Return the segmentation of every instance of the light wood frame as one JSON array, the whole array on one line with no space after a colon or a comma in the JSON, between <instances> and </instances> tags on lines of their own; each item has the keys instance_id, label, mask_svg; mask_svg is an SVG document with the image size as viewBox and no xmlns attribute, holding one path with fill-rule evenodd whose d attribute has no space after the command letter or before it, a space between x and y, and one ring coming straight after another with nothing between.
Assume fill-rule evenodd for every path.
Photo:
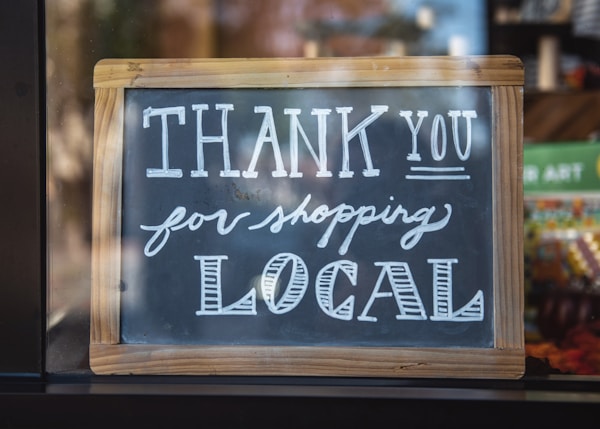
<instances>
[{"instance_id":1,"label":"light wood frame","mask_svg":"<svg viewBox=\"0 0 600 429\"><path fill-rule=\"evenodd\" d=\"M96 374L260 375L386 377L519 378L524 371L523 294L522 90L524 75L523 66L519 59L511 56L481 56L477 57L441 57L365 58L223 59L103 60L96 65L94 76L95 95L92 279L91 300L90 365ZM313 87L419 87L424 86L490 86L492 96L493 258L494 344L492 348L442 348L247 346L147 345L120 344L121 209L123 136L124 128L124 93L127 88L286 88Z\"/></svg>"}]
</instances>

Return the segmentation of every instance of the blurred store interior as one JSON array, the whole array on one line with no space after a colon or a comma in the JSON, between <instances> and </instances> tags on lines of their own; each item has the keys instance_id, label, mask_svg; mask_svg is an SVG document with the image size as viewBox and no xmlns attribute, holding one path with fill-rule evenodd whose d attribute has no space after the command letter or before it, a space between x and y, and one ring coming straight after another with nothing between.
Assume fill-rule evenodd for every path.
<instances>
[{"instance_id":1,"label":"blurred store interior","mask_svg":"<svg viewBox=\"0 0 600 429\"><path fill-rule=\"evenodd\" d=\"M532 374L600 375L600 143L600 0L185 0L46 0L47 105L48 338L47 372L57 374L88 373L91 228L91 203L94 93L92 82L94 64L102 58L188 58L445 55L509 54L518 56L525 66L524 111L525 173L525 288L527 353L533 363L526 371ZM584 181L580 181L584 169L592 174Z\"/></svg>"}]
</instances>

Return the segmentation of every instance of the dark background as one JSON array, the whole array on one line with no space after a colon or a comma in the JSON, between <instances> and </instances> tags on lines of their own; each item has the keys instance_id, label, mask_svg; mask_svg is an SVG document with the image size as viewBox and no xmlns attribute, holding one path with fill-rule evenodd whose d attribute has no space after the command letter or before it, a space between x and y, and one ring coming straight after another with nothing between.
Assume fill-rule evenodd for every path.
<instances>
[{"instance_id":1,"label":"dark background","mask_svg":"<svg viewBox=\"0 0 600 429\"><path fill-rule=\"evenodd\" d=\"M43 234L45 176L43 159L43 114L41 110L40 71L43 63L42 48L38 42L39 31L38 8L36 1L24 1L14 5L3 2L0 8L0 57L2 61L0 72L0 145L2 152L0 159L0 203L2 208L0 233L0 375L17 373L25 375L38 376L43 369L42 352L44 341L42 333L43 321L42 301L45 288Z\"/></svg>"}]
</instances>

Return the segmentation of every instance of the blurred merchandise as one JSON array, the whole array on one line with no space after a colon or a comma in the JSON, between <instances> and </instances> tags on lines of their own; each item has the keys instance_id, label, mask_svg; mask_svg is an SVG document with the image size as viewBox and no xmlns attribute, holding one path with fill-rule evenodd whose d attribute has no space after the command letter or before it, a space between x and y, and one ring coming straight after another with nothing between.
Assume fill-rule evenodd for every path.
<instances>
[{"instance_id":1,"label":"blurred merchandise","mask_svg":"<svg viewBox=\"0 0 600 429\"><path fill-rule=\"evenodd\" d=\"M548 341L526 344L526 350L527 356L539 359L545 361L552 368L561 373L567 374L588 375L600 375L600 321L595 321L587 324L577 326L569 331L561 342L557 343ZM555 372L550 370L547 372Z\"/></svg>"},{"instance_id":2,"label":"blurred merchandise","mask_svg":"<svg viewBox=\"0 0 600 429\"><path fill-rule=\"evenodd\" d=\"M576 374L600 374L600 327L598 323L600 316L600 145L588 143L570 143L527 146L524 151L525 229L525 316L527 351L529 356L547 360L550 366L564 372Z\"/></svg>"},{"instance_id":3,"label":"blurred merchandise","mask_svg":"<svg viewBox=\"0 0 600 429\"><path fill-rule=\"evenodd\" d=\"M523 0L521 6L521 19L525 22L546 23L550 22L557 23L567 22L571 16L572 0Z\"/></svg>"},{"instance_id":4,"label":"blurred merchandise","mask_svg":"<svg viewBox=\"0 0 600 429\"><path fill-rule=\"evenodd\" d=\"M572 15L573 27L574 35L580 37L588 37L598 39L600 39L600 0L574 0Z\"/></svg>"},{"instance_id":5,"label":"blurred merchandise","mask_svg":"<svg viewBox=\"0 0 600 429\"><path fill-rule=\"evenodd\" d=\"M577 90L590 89L596 89L600 88L600 66L593 63L582 63L568 70L563 70L565 83L568 88Z\"/></svg>"}]
</instances>

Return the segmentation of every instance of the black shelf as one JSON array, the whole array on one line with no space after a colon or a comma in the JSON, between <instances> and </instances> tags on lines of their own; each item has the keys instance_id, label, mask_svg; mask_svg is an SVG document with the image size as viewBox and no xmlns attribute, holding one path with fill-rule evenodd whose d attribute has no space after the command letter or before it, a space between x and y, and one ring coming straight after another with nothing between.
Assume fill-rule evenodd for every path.
<instances>
[{"instance_id":1,"label":"black shelf","mask_svg":"<svg viewBox=\"0 0 600 429\"><path fill-rule=\"evenodd\" d=\"M593 423L598 419L599 389L584 389L572 383L567 387L563 383L546 380L543 384L524 380L498 382L447 380L430 381L333 379L296 378L292 379L229 378L132 377L106 378L77 379L48 382L0 382L0 427L23 428L43 427L48 428L68 427L103 428L109 426L128 427L207 427L232 428L249 427L276 428L287 426L298 428L331 427L363 428L397 426L428 428L459 425L464 428L479 428L493 422L493 427L558 427Z\"/></svg>"}]
</instances>

